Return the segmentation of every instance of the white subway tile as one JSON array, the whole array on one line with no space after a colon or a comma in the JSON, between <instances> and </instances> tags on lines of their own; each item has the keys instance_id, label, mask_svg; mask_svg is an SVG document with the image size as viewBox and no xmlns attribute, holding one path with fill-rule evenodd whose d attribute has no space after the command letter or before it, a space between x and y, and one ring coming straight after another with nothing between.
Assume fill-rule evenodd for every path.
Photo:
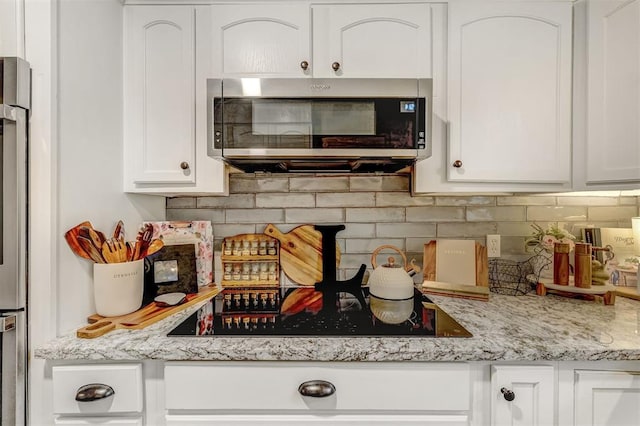
<instances>
[{"instance_id":1,"label":"white subway tile","mask_svg":"<svg viewBox=\"0 0 640 426\"><path fill-rule=\"evenodd\" d=\"M360 193L320 193L316 194L316 203L317 207L371 207L375 206L375 193L364 192Z\"/></svg>"},{"instance_id":2,"label":"white subway tile","mask_svg":"<svg viewBox=\"0 0 640 426\"><path fill-rule=\"evenodd\" d=\"M378 223L376 226L376 236L379 238L396 238L419 237L436 237L436 224L430 223Z\"/></svg>"},{"instance_id":3,"label":"white subway tile","mask_svg":"<svg viewBox=\"0 0 640 426\"><path fill-rule=\"evenodd\" d=\"M176 197L172 198L166 198L166 207L169 209L192 208L196 208L196 198L192 197Z\"/></svg>"},{"instance_id":4,"label":"white subway tile","mask_svg":"<svg viewBox=\"0 0 640 426\"><path fill-rule=\"evenodd\" d=\"M299 177L291 178L289 182L290 191L295 192L349 192L349 177L345 176L338 176L340 177L318 175L320 176L306 177Z\"/></svg>"},{"instance_id":5,"label":"white subway tile","mask_svg":"<svg viewBox=\"0 0 640 426\"><path fill-rule=\"evenodd\" d=\"M442 221L449 222L453 222L464 221L464 217L465 207L407 207L407 222L438 222Z\"/></svg>"},{"instance_id":6,"label":"white subway tile","mask_svg":"<svg viewBox=\"0 0 640 426\"><path fill-rule=\"evenodd\" d=\"M531 221L583 221L587 220L587 207L571 206L529 206L527 209L527 215L526 220Z\"/></svg>"},{"instance_id":7,"label":"white subway tile","mask_svg":"<svg viewBox=\"0 0 640 426\"><path fill-rule=\"evenodd\" d=\"M285 221L288 223L344 223L344 213L343 209L335 208L287 208L285 212Z\"/></svg>"},{"instance_id":8,"label":"white subway tile","mask_svg":"<svg viewBox=\"0 0 640 426\"><path fill-rule=\"evenodd\" d=\"M252 209L226 209L226 223L251 223L253 224L258 223L279 223L284 221L284 209L261 209L256 208Z\"/></svg>"},{"instance_id":9,"label":"white subway tile","mask_svg":"<svg viewBox=\"0 0 640 426\"><path fill-rule=\"evenodd\" d=\"M526 220L526 211L524 206L502 206L500 207L471 207L467 208L466 216L468 221L474 222L475 221L521 221Z\"/></svg>"},{"instance_id":10,"label":"white subway tile","mask_svg":"<svg viewBox=\"0 0 640 426\"><path fill-rule=\"evenodd\" d=\"M315 194L309 193L266 193L264 194L256 194L256 207L271 208L303 207L310 208L315 207Z\"/></svg>"},{"instance_id":11,"label":"white subway tile","mask_svg":"<svg viewBox=\"0 0 640 426\"><path fill-rule=\"evenodd\" d=\"M404 222L405 218L405 208L394 208L391 207L387 208L346 208L346 222Z\"/></svg>"}]
</instances>

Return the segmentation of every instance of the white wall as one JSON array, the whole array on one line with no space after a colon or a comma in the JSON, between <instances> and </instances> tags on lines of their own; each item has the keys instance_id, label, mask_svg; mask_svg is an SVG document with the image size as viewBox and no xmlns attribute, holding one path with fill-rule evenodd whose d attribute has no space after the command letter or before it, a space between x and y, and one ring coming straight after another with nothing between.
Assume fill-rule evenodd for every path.
<instances>
[{"instance_id":1,"label":"white wall","mask_svg":"<svg viewBox=\"0 0 640 426\"><path fill-rule=\"evenodd\" d=\"M123 194L122 127L122 4L117 0L25 0L25 57L33 66L33 106L31 127L30 262L30 350L49 339L83 325L88 314L93 313L91 263L71 253L63 237L65 231L81 221L90 220L96 228L110 233L118 219L124 220L129 238L133 236L141 220L162 220L165 215L165 199L160 197ZM30 425L47 425L52 423L50 372L49 363L30 357Z\"/></svg>"},{"instance_id":2,"label":"white wall","mask_svg":"<svg viewBox=\"0 0 640 426\"><path fill-rule=\"evenodd\" d=\"M123 173L122 148L123 130L122 107L123 67L122 58L123 8L118 0L60 0L58 15L58 121L59 125L58 180L58 236L62 236L66 230L85 220L90 220L95 228L110 234L119 218L125 222L127 233L131 238L142 220L164 218L165 198L123 194ZM77 328L94 309L92 287L92 263L73 254L62 237L56 240L59 252L58 287L58 308L57 323L59 332Z\"/></svg>"}]
</instances>

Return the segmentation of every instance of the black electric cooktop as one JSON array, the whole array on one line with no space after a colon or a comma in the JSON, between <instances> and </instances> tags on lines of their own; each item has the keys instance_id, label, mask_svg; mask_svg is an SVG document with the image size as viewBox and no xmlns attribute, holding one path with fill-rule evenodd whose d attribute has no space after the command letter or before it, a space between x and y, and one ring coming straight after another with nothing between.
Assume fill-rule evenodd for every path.
<instances>
[{"instance_id":1,"label":"black electric cooktop","mask_svg":"<svg viewBox=\"0 0 640 426\"><path fill-rule=\"evenodd\" d=\"M232 288L223 290L170 332L168 336L201 336L205 337L234 336L277 336L362 337L381 336L426 337L472 337L468 331L419 291L415 289L413 298L400 301L382 300L368 294L368 288L364 287L352 292L336 291L317 291L313 288L298 287L294 288Z\"/></svg>"}]
</instances>

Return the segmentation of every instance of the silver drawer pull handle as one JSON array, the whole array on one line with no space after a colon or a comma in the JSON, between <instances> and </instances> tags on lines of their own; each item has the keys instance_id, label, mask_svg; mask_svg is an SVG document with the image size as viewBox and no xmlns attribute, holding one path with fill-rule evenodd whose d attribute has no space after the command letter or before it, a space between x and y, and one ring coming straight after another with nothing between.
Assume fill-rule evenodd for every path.
<instances>
[{"instance_id":1,"label":"silver drawer pull handle","mask_svg":"<svg viewBox=\"0 0 640 426\"><path fill-rule=\"evenodd\" d=\"M327 381L321 380L311 380L303 383L299 386L298 391L302 396L305 396L319 398L326 397L332 395L336 392L335 386L331 383Z\"/></svg>"},{"instance_id":2,"label":"silver drawer pull handle","mask_svg":"<svg viewBox=\"0 0 640 426\"><path fill-rule=\"evenodd\" d=\"M104 384L94 383L85 385L79 388L76 394L75 400L81 402L87 402L94 401L106 398L112 396L116 393L113 388Z\"/></svg>"}]
</instances>

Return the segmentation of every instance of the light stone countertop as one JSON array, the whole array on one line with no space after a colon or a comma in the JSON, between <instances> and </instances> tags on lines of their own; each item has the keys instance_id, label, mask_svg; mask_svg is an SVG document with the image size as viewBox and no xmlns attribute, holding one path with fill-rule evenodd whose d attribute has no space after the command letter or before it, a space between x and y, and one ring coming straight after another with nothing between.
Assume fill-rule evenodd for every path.
<instances>
[{"instance_id":1,"label":"light stone countertop","mask_svg":"<svg viewBox=\"0 0 640 426\"><path fill-rule=\"evenodd\" d=\"M359 337L166 337L167 333L198 308L192 307L141 330L116 330L96 339L78 339L73 331L34 349L36 358L63 360L274 360L307 361L474 361L491 360L520 361L553 360L559 361L626 360L640 360L640 301L617 297L614 306L606 306L593 302L569 299L553 295L541 297L531 293L525 296L504 296L491 293L490 302L431 296L432 300L459 322L474 335L470 338Z\"/></svg>"}]
</instances>

